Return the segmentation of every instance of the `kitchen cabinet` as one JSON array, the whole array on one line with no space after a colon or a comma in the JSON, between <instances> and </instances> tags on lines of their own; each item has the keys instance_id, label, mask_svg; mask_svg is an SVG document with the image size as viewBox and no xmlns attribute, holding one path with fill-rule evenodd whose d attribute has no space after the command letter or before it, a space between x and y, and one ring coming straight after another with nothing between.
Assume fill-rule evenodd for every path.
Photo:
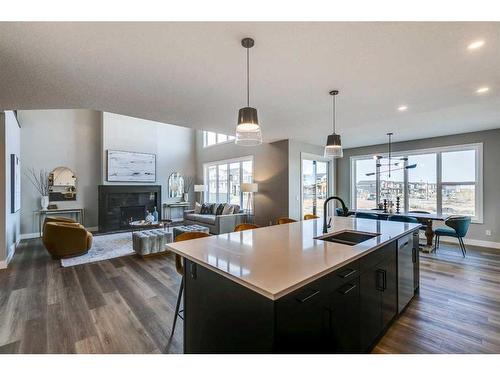
<instances>
[{"instance_id":1,"label":"kitchen cabinet","mask_svg":"<svg viewBox=\"0 0 500 375\"><path fill-rule=\"evenodd\" d=\"M359 280L359 276L339 287L330 295L329 316L328 346L331 352L338 353L358 353L360 349L359 331L360 333L359 297L360 293Z\"/></svg>"},{"instance_id":2,"label":"kitchen cabinet","mask_svg":"<svg viewBox=\"0 0 500 375\"><path fill-rule=\"evenodd\" d=\"M369 350L377 339L397 313L397 272L396 249L396 243L390 243L383 248L383 257L377 259L379 263L371 264L371 259L366 260L367 267L363 271L360 277L360 337L361 349L365 351Z\"/></svg>"}]
</instances>

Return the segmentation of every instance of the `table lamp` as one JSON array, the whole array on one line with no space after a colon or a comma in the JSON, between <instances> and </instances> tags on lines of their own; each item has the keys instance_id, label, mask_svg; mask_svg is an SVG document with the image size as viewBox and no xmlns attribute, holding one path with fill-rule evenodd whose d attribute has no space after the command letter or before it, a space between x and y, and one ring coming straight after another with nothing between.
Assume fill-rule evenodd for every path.
<instances>
[{"instance_id":1,"label":"table lamp","mask_svg":"<svg viewBox=\"0 0 500 375\"><path fill-rule=\"evenodd\" d=\"M205 185L194 185L194 192L196 193L200 193L200 204L202 199L202 194L205 190Z\"/></svg>"}]
</instances>

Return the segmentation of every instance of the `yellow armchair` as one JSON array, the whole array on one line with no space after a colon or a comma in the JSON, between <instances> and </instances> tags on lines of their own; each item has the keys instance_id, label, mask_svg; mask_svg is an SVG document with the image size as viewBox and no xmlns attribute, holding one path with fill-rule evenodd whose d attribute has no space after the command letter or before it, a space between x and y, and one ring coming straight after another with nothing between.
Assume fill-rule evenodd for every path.
<instances>
[{"instance_id":1,"label":"yellow armchair","mask_svg":"<svg viewBox=\"0 0 500 375\"><path fill-rule=\"evenodd\" d=\"M65 222L47 222L44 227L43 236L43 244L54 259L67 258L82 255L88 252L92 245L93 237L91 233L86 230L83 226L77 223Z\"/></svg>"}]
</instances>

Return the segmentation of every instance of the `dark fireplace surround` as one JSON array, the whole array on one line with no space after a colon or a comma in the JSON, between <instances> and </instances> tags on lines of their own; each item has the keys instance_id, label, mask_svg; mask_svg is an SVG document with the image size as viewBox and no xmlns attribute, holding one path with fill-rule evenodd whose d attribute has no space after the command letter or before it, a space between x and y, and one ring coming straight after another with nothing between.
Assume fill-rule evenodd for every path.
<instances>
[{"instance_id":1,"label":"dark fireplace surround","mask_svg":"<svg viewBox=\"0 0 500 375\"><path fill-rule=\"evenodd\" d=\"M160 214L161 210L161 185L99 185L98 190L98 220L99 232L104 233L130 229L129 222L135 220L141 220L145 218L147 210L151 212L155 206Z\"/></svg>"}]
</instances>

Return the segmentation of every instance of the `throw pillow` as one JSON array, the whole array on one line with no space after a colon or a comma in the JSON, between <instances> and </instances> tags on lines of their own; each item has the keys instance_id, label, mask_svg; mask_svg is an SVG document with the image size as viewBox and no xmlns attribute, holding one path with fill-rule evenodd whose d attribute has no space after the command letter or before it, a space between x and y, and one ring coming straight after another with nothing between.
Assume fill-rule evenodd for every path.
<instances>
[{"instance_id":1,"label":"throw pillow","mask_svg":"<svg viewBox=\"0 0 500 375\"><path fill-rule=\"evenodd\" d=\"M207 203L204 203L201 208L200 214L211 214L211 205Z\"/></svg>"},{"instance_id":2,"label":"throw pillow","mask_svg":"<svg viewBox=\"0 0 500 375\"><path fill-rule=\"evenodd\" d=\"M225 207L225 204L219 204L217 207L215 215L219 216L220 214L221 216Z\"/></svg>"},{"instance_id":3,"label":"throw pillow","mask_svg":"<svg viewBox=\"0 0 500 375\"><path fill-rule=\"evenodd\" d=\"M222 213L222 215L226 215L233 214L234 212L234 206L226 203L224 206Z\"/></svg>"},{"instance_id":4,"label":"throw pillow","mask_svg":"<svg viewBox=\"0 0 500 375\"><path fill-rule=\"evenodd\" d=\"M196 202L195 205L194 212L195 214L199 214L201 213L202 205L200 203Z\"/></svg>"},{"instance_id":5,"label":"throw pillow","mask_svg":"<svg viewBox=\"0 0 500 375\"><path fill-rule=\"evenodd\" d=\"M239 205L233 205L234 209L233 213L236 214L240 213L240 209L241 209Z\"/></svg>"},{"instance_id":6,"label":"throw pillow","mask_svg":"<svg viewBox=\"0 0 500 375\"><path fill-rule=\"evenodd\" d=\"M211 205L211 214L215 215L218 207L218 205L219 204L215 203Z\"/></svg>"}]
</instances>

